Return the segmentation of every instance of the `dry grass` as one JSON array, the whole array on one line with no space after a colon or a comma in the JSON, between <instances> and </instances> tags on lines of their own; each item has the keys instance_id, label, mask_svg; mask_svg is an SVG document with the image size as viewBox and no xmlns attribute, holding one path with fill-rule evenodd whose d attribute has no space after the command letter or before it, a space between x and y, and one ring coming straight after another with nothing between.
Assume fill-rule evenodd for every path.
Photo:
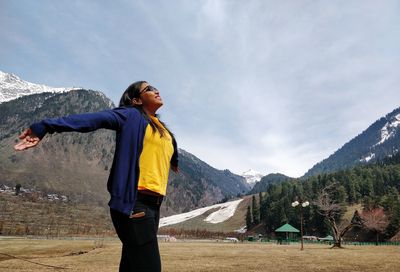
<instances>
[{"instance_id":1,"label":"dry grass","mask_svg":"<svg viewBox=\"0 0 400 272\"><path fill-rule=\"evenodd\" d=\"M228 272L251 271L285 271L289 272L308 271L383 271L387 272L397 271L400 266L400 248L393 246L348 247L344 249L331 249L327 246L321 245L306 245L305 250L300 252L298 244L292 245L280 245L253 243L234 243L198 242L189 242L161 243L160 245L164 271L168 272L209 271ZM1 239L0 244L0 252L13 255L43 264L58 266L66 268L58 271L72 271L97 272L118 271L118 266L120 255L120 243L116 240L105 241L103 247L97 249L93 240L40 240L18 239ZM55 269L3 256L0 256L0 271L49 271ZM88 252L83 254L76 254L80 252Z\"/></svg>"}]
</instances>

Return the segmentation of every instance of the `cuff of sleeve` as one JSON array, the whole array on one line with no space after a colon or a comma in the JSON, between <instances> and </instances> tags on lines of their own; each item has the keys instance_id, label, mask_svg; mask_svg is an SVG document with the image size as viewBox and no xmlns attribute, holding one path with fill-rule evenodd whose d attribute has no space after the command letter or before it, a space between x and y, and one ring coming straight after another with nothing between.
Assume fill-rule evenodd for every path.
<instances>
[{"instance_id":1,"label":"cuff of sleeve","mask_svg":"<svg viewBox=\"0 0 400 272\"><path fill-rule=\"evenodd\" d=\"M45 126L39 122L40 123L35 123L30 126L31 131L40 139L41 139L45 136L47 132Z\"/></svg>"}]
</instances>

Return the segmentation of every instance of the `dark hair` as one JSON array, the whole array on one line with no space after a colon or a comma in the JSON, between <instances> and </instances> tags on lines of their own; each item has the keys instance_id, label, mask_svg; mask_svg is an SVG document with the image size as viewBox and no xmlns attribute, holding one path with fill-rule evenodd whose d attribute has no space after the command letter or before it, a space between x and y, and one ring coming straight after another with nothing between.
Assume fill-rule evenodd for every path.
<instances>
[{"instance_id":1,"label":"dark hair","mask_svg":"<svg viewBox=\"0 0 400 272\"><path fill-rule=\"evenodd\" d=\"M141 97L140 96L140 88L143 83L146 83L146 81L139 81L132 83L124 92L120 100L119 105L120 107L127 106L132 106L132 99Z\"/></svg>"},{"instance_id":2,"label":"dark hair","mask_svg":"<svg viewBox=\"0 0 400 272\"><path fill-rule=\"evenodd\" d=\"M151 127L152 127L153 133L157 130L160 133L161 137L164 135L164 129L161 127L150 118L143 109L142 106L138 105L133 105L131 101L135 98L139 98L140 96L141 87L143 83L147 83L147 81L138 81L133 83L124 91L120 100L119 107L124 107L131 106L139 110L144 118L148 121ZM170 134L174 142L174 136L164 123L160 120L159 119L160 122L168 132ZM156 114L156 117L159 118L159 115Z\"/></svg>"}]
</instances>

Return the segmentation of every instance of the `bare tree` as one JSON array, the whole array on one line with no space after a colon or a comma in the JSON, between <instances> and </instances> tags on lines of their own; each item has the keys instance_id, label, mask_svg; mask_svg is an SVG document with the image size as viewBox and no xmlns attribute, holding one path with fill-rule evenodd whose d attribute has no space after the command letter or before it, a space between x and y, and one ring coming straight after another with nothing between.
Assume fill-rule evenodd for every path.
<instances>
[{"instance_id":1,"label":"bare tree","mask_svg":"<svg viewBox=\"0 0 400 272\"><path fill-rule=\"evenodd\" d=\"M376 234L376 245L378 245L379 239L379 234L383 232L385 230L389 223L389 221L387 217L384 212L384 210L382 207L378 207L378 208L363 210L361 217L362 217L364 224L364 226L368 229L372 231Z\"/></svg>"},{"instance_id":2,"label":"bare tree","mask_svg":"<svg viewBox=\"0 0 400 272\"><path fill-rule=\"evenodd\" d=\"M352 218L349 222L341 219L343 212L343 208L333 197L334 191L337 187L337 183L332 183L320 191L318 198L314 203L318 208L321 215L324 216L328 225L331 229L334 242L333 247L342 248L342 240L344 235L352 228L356 226L362 226L363 224L362 220L357 210L354 213Z\"/></svg>"}]
</instances>

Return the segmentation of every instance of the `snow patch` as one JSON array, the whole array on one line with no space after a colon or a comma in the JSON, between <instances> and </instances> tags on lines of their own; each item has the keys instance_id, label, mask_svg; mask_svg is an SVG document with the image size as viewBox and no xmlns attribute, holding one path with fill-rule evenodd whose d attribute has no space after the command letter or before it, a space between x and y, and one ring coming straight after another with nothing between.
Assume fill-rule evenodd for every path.
<instances>
[{"instance_id":1,"label":"snow patch","mask_svg":"<svg viewBox=\"0 0 400 272\"><path fill-rule=\"evenodd\" d=\"M177 224L183 222L201 215L210 210L219 208L219 210L209 215L204 221L211 223L218 223L223 222L227 220L233 216L239 204L243 199L228 202L197 209L189 212L166 217L160 219L159 227L163 227L165 226Z\"/></svg>"},{"instance_id":2,"label":"snow patch","mask_svg":"<svg viewBox=\"0 0 400 272\"><path fill-rule=\"evenodd\" d=\"M391 118L390 122L387 122L381 130L381 139L378 143L373 146L376 146L382 144L390 138L394 136L397 130L398 129L396 128L400 126L400 114L397 114L397 115L392 118Z\"/></svg>"},{"instance_id":3,"label":"snow patch","mask_svg":"<svg viewBox=\"0 0 400 272\"><path fill-rule=\"evenodd\" d=\"M364 162L368 162L376 156L374 155L376 154L372 153L367 156L359 160L359 161Z\"/></svg>"},{"instance_id":4,"label":"snow patch","mask_svg":"<svg viewBox=\"0 0 400 272\"><path fill-rule=\"evenodd\" d=\"M221 206L219 210L210 214L204 221L214 224L223 222L233 216L237 208L237 207L242 200L243 199L229 203L229 205L223 206Z\"/></svg>"}]
</instances>

